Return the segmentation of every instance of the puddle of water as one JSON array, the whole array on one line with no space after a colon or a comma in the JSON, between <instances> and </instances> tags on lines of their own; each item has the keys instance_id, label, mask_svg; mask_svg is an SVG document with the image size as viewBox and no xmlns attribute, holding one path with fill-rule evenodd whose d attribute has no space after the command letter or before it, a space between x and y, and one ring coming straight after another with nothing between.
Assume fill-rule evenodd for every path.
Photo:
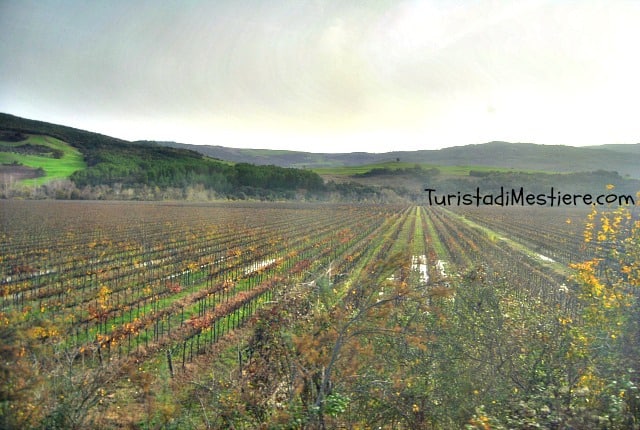
<instances>
[{"instance_id":1,"label":"puddle of water","mask_svg":"<svg viewBox=\"0 0 640 430\"><path fill-rule=\"evenodd\" d=\"M446 262L442 260L437 260L436 265L436 267L441 277L445 277L446 276L446 272L445 268L446 266Z\"/></svg>"},{"instance_id":2,"label":"puddle of water","mask_svg":"<svg viewBox=\"0 0 640 430\"><path fill-rule=\"evenodd\" d=\"M427 260L426 255L413 255L411 264L412 270L418 270L420 274L420 281L426 283L429 279L427 267Z\"/></svg>"},{"instance_id":3,"label":"puddle of water","mask_svg":"<svg viewBox=\"0 0 640 430\"><path fill-rule=\"evenodd\" d=\"M245 266L244 273L246 275L255 272L262 268L267 266L275 262L277 260L273 259L266 259L268 260L257 261L250 265L246 267Z\"/></svg>"},{"instance_id":4,"label":"puddle of water","mask_svg":"<svg viewBox=\"0 0 640 430\"><path fill-rule=\"evenodd\" d=\"M541 254L537 254L538 258L544 261L551 262L555 262L555 260L551 259L551 258Z\"/></svg>"}]
</instances>

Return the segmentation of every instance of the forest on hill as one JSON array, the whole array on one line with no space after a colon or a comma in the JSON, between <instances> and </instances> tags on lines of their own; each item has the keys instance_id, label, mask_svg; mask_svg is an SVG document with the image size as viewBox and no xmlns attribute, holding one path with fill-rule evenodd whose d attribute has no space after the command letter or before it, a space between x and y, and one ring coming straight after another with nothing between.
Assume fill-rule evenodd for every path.
<instances>
[{"instance_id":1,"label":"forest on hill","mask_svg":"<svg viewBox=\"0 0 640 430\"><path fill-rule=\"evenodd\" d=\"M375 199L379 192L373 188L357 184L344 184L325 183L319 175L309 170L242 163L232 163L207 157L193 150L179 149L162 146L152 142L134 143L99 134L44 122L25 119L6 114L0 114L0 128L2 132L2 152L23 153L29 149L29 143L20 144L21 140L27 140L28 135L44 135L66 143L81 153L86 166L71 173L66 184L54 183L37 189L11 190L12 195L35 195L60 198L151 199L193 199L208 200L217 198L274 200L279 199ZM5 168L19 166L21 159L14 156L11 163L5 163ZM4 183L4 191L6 196L8 185ZM40 154L47 159L48 154Z\"/></svg>"}]
</instances>

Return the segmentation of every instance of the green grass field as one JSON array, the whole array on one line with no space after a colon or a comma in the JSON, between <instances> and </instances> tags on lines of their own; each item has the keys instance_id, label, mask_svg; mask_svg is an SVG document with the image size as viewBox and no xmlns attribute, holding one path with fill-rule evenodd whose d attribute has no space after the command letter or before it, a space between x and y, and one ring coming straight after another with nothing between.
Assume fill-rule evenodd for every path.
<instances>
[{"instance_id":1,"label":"green grass field","mask_svg":"<svg viewBox=\"0 0 640 430\"><path fill-rule=\"evenodd\" d=\"M490 171L499 172L513 172L517 171L531 173L548 173L542 171L514 169L510 168L483 166L468 165L462 166L453 166L417 163L389 161L386 162L353 166L328 167L318 168L312 168L313 171L321 175L350 176L356 174L360 174L365 173L375 168L387 168L392 170L412 168L418 165L425 170L436 168L440 170L441 174L449 176L468 176L471 170L486 172Z\"/></svg>"},{"instance_id":2,"label":"green grass field","mask_svg":"<svg viewBox=\"0 0 640 430\"><path fill-rule=\"evenodd\" d=\"M41 168L45 171L45 175L41 177L33 179L24 179L21 182L27 185L41 185L53 180L67 178L76 171L86 168L86 164L81 153L77 149L58 139L52 137L41 135L29 135L28 139L20 142L2 142L3 146L15 146L27 144L47 146L59 150L63 152L63 156L58 159L43 155L29 155L6 152L0 152L0 164L10 164L15 162L33 168Z\"/></svg>"}]
</instances>

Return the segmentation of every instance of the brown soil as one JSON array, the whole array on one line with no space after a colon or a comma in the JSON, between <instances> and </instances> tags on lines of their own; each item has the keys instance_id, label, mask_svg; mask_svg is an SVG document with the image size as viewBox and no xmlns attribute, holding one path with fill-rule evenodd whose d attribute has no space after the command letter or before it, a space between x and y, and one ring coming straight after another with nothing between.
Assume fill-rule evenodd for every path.
<instances>
[{"instance_id":1,"label":"brown soil","mask_svg":"<svg viewBox=\"0 0 640 430\"><path fill-rule=\"evenodd\" d=\"M43 176L43 173L37 169L21 165L0 165L0 181L5 182L22 180L23 179L28 179L35 178Z\"/></svg>"}]
</instances>

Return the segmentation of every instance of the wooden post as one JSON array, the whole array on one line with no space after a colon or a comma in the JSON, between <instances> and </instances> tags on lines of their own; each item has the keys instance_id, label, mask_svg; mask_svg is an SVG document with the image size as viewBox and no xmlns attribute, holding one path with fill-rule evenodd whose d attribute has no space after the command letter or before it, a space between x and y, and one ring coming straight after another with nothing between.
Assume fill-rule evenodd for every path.
<instances>
[{"instance_id":1,"label":"wooden post","mask_svg":"<svg viewBox=\"0 0 640 430\"><path fill-rule=\"evenodd\" d=\"M169 350L168 348L166 353L167 357L168 365L170 373L170 374L173 379L174 376L174 371L172 361L172 356L170 348Z\"/></svg>"}]
</instances>

